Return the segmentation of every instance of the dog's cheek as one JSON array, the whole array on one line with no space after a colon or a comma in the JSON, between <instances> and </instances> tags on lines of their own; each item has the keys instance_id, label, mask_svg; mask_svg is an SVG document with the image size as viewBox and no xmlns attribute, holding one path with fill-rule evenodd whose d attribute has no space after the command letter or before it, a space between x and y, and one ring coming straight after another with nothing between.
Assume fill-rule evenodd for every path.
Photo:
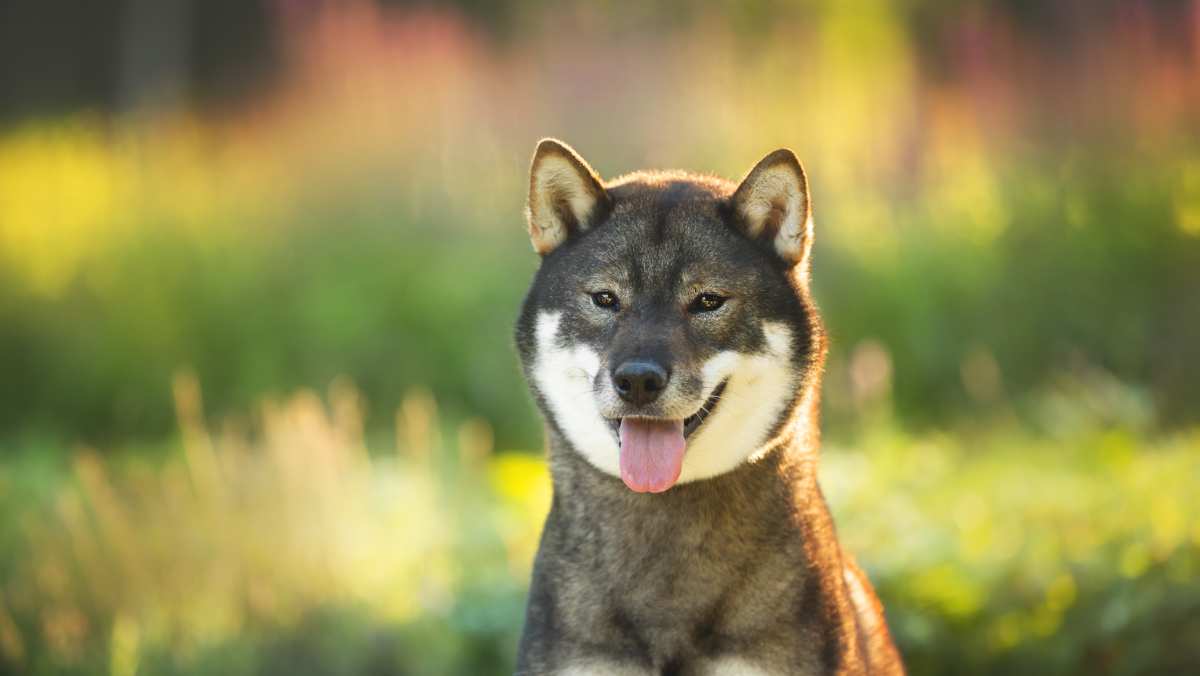
<instances>
[{"instance_id":1,"label":"dog's cheek","mask_svg":"<svg viewBox=\"0 0 1200 676\"><path fill-rule=\"evenodd\" d=\"M710 392L721 382L729 378L737 372L741 356L736 350L725 350L718 353L706 360L700 370L705 392Z\"/></svg>"},{"instance_id":2,"label":"dog's cheek","mask_svg":"<svg viewBox=\"0 0 1200 676\"><path fill-rule=\"evenodd\" d=\"M561 332L563 316L561 312L545 312L538 316L536 336L538 348L536 364L533 375L548 409L548 413L573 447L598 469L619 476L619 450L608 425L599 412L593 386L602 362L597 351L585 343L563 344Z\"/></svg>"},{"instance_id":3,"label":"dog's cheek","mask_svg":"<svg viewBox=\"0 0 1200 676\"><path fill-rule=\"evenodd\" d=\"M757 458L772 440L772 433L783 419L791 414L791 404L796 391L795 369L791 361L792 332L781 322L763 322L760 329L764 343L758 352L746 353L731 350L719 353L705 363L706 379L728 379L729 385L711 417L702 425L685 461L681 483L718 475L732 470L744 462Z\"/></svg>"}]
</instances>

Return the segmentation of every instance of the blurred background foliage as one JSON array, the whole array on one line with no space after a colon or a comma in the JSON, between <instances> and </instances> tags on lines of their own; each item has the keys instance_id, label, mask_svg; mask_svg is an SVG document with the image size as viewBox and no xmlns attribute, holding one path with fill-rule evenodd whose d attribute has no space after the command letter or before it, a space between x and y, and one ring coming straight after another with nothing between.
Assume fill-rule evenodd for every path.
<instances>
[{"instance_id":1,"label":"blurred background foliage","mask_svg":"<svg viewBox=\"0 0 1200 676\"><path fill-rule=\"evenodd\" d=\"M550 489L539 457L540 424L521 383L510 336L517 305L536 265L521 220L528 156L540 136L564 137L608 177L639 167L685 167L735 178L774 146L794 147L812 178L817 220L814 284L834 342L826 382L824 481L846 543L875 580L913 673L1183 673L1200 665L1200 524L1196 498L1200 469L1200 3L1180 0L903 2L563 3L128 0L108 3L16 2L0 6L0 611L0 670L13 673L509 673L529 566Z\"/></svg>"}]
</instances>

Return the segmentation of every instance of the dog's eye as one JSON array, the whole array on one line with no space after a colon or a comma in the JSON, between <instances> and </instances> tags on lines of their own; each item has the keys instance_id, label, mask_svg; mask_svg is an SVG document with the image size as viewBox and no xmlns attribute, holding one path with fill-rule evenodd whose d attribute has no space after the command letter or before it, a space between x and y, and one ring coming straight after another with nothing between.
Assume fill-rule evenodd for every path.
<instances>
[{"instance_id":1,"label":"dog's eye","mask_svg":"<svg viewBox=\"0 0 1200 676\"><path fill-rule=\"evenodd\" d=\"M726 298L713 293L702 293L695 298L689 306L688 310L693 313L701 313L714 311L720 308L726 300Z\"/></svg>"},{"instance_id":2,"label":"dog's eye","mask_svg":"<svg viewBox=\"0 0 1200 676\"><path fill-rule=\"evenodd\" d=\"M614 311L618 310L620 306L618 298L613 292L605 290L597 292L591 294L592 301L597 307Z\"/></svg>"}]
</instances>

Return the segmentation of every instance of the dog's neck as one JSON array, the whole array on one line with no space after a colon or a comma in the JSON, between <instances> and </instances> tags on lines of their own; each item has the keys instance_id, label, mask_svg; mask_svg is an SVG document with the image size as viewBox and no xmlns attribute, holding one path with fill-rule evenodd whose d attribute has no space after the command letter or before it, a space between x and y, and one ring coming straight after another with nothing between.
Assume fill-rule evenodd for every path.
<instances>
[{"instance_id":1,"label":"dog's neck","mask_svg":"<svg viewBox=\"0 0 1200 676\"><path fill-rule=\"evenodd\" d=\"M555 432L549 434L554 497L539 550L538 579L551 598L589 600L556 612L554 604L531 606L535 616L570 622L607 640L628 640L655 659L710 650L714 640L751 644L771 632L798 622L829 622L828 646L841 646L853 633L841 551L827 506L817 483L816 433L802 425L790 425L778 442L759 457L713 478L679 484L660 494L632 492L620 479L597 469ZM657 627L651 643L642 628Z\"/></svg>"}]
</instances>

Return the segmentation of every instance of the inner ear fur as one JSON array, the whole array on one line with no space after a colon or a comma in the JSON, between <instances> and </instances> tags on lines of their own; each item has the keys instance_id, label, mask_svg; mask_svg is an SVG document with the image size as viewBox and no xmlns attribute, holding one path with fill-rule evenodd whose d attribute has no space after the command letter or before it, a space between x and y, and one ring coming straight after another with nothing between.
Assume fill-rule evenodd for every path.
<instances>
[{"instance_id":1,"label":"inner ear fur","mask_svg":"<svg viewBox=\"0 0 1200 676\"><path fill-rule=\"evenodd\" d=\"M609 205L609 197L595 171L569 146L558 140L547 138L539 142L532 159L530 173L530 186L526 212L530 237L534 250L543 255L552 251L572 236L590 227Z\"/></svg>"},{"instance_id":2,"label":"inner ear fur","mask_svg":"<svg viewBox=\"0 0 1200 676\"><path fill-rule=\"evenodd\" d=\"M772 242L775 252L787 262L794 265L806 265L812 241L812 226L811 203L807 179L802 165L790 149L779 149L767 155L753 167L739 185L731 199L740 226L748 237Z\"/></svg>"}]
</instances>

